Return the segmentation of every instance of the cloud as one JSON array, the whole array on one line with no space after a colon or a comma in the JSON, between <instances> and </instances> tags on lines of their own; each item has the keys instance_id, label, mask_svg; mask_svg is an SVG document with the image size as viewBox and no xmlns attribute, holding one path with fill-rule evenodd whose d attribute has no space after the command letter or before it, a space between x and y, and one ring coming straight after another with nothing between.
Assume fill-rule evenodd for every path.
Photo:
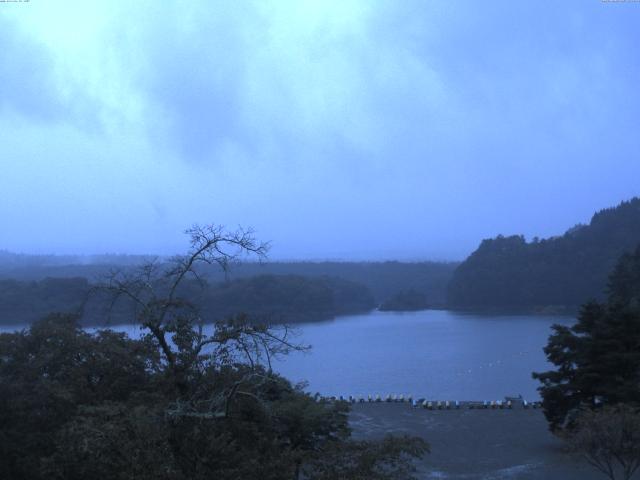
<instances>
[{"instance_id":1,"label":"cloud","mask_svg":"<svg viewBox=\"0 0 640 480\"><path fill-rule=\"evenodd\" d=\"M637 6L547 2L299 1L247 2L35 2L0 19L0 41L9 46L0 51L0 74L6 76L8 87L0 92L4 180L14 205L29 205L24 214L53 226L56 212L63 211L75 225L90 217L71 249L111 244L140 250L150 231L154 247L176 244L174 234L195 221L254 225L286 256L368 256L385 255L461 257L481 238L499 233L553 234L638 190L632 180L640 174L638 126L640 64L634 56L640 36L634 28L640 14ZM14 227L27 223L3 206ZM47 183L65 171L63 184ZM38 71L21 83L21 71ZM32 199L35 189L47 202ZM127 237L108 233L127 229Z\"/></svg>"},{"instance_id":2,"label":"cloud","mask_svg":"<svg viewBox=\"0 0 640 480\"><path fill-rule=\"evenodd\" d=\"M64 110L57 91L54 70L55 66L46 47L38 44L21 31L7 19L0 16L0 77L2 84L0 90L0 112L10 110L29 117L37 121L48 121L54 118L61 118Z\"/></svg>"},{"instance_id":3,"label":"cloud","mask_svg":"<svg viewBox=\"0 0 640 480\"><path fill-rule=\"evenodd\" d=\"M145 9L130 14L123 28L137 40L126 47L135 49L139 64L132 70L122 69L134 75L133 88L146 104L151 135L168 141L186 160L218 160L229 148L243 151L246 156L258 158L266 154L290 160L308 161L319 151L347 156L365 152L374 157L384 147L381 140L437 113L432 104L442 113L444 89L435 72L403 45L390 39L377 24L383 16L364 2L279 2L268 5L257 2L242 4L196 3L186 7L166 6L163 20L145 25L138 21ZM414 111L407 116L407 106Z\"/></svg>"}]
</instances>

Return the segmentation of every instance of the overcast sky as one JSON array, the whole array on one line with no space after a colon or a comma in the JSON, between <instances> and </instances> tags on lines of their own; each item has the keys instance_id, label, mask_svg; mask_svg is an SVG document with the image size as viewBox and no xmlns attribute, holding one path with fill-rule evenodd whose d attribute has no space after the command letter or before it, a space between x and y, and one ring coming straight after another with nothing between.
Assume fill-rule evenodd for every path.
<instances>
[{"instance_id":1,"label":"overcast sky","mask_svg":"<svg viewBox=\"0 0 640 480\"><path fill-rule=\"evenodd\" d=\"M74 2L32 0L27 3L0 3L0 249L31 253L175 253L185 249L184 229L195 223L253 226L261 240L271 240L273 259L463 259L484 238L513 233L544 237L559 234L578 222L588 222L594 211L640 194L640 2L564 1L327 1L84 1Z\"/></svg>"}]
</instances>

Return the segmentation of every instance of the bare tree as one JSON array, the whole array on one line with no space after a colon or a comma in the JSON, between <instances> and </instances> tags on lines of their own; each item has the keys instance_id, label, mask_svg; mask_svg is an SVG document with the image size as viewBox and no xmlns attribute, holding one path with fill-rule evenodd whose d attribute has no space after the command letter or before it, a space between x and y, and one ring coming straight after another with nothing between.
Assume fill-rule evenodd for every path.
<instances>
[{"instance_id":1,"label":"bare tree","mask_svg":"<svg viewBox=\"0 0 640 480\"><path fill-rule=\"evenodd\" d=\"M580 455L592 466L612 480L621 479L630 480L640 466L640 414L637 408L623 404L610 407L604 407L600 410L584 410L579 416L576 427L566 434L566 438L571 449Z\"/></svg>"},{"instance_id":2,"label":"bare tree","mask_svg":"<svg viewBox=\"0 0 640 480\"><path fill-rule=\"evenodd\" d=\"M195 226L184 232L190 236L190 248L186 255L173 257L169 262L150 261L133 270L113 271L96 290L109 293L112 308L124 299L132 308L135 321L156 341L179 395L187 395L189 378L213 364L230 365L240 361L249 367L249 372L224 392L220 392L215 403L218 409L215 414L228 410L229 400L237 395L251 394L242 390L242 385L259 377L258 366L271 373L271 361L274 356L307 348L293 343L289 327L257 324L241 314L222 322L206 322L194 298L206 289L207 283L202 274L202 266L219 266L226 275L232 264L246 257L266 258L269 244L257 242L251 230L240 229L230 232L217 225ZM181 399L177 404L181 413L195 407L193 401ZM205 333L205 326L212 323L212 333Z\"/></svg>"}]
</instances>

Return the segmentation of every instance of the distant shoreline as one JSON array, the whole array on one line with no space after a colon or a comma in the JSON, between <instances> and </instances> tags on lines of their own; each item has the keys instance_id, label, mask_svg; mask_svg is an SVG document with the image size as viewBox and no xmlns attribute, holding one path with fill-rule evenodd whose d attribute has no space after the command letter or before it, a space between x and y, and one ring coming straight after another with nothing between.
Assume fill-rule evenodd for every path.
<instances>
[{"instance_id":1,"label":"distant shoreline","mask_svg":"<svg viewBox=\"0 0 640 480\"><path fill-rule=\"evenodd\" d=\"M330 316L319 316L311 315L306 318L293 322L271 322L272 325L287 325L298 326L328 322L356 315L368 315L378 312L384 314L409 314L427 311L448 311L461 314L484 316L551 316L574 317L579 313L578 307L561 307L557 306L549 307L523 308L504 308L500 307L488 308L470 308L451 307L444 305L439 305L420 310L381 310L377 308L366 311L356 312ZM115 320L111 322L99 323L81 323L84 328L106 329L136 325L135 322L127 321L123 322ZM0 317L0 333L20 330L29 326L36 321L15 323L10 322L4 323ZM212 325L216 321L204 322L204 325Z\"/></svg>"}]
</instances>

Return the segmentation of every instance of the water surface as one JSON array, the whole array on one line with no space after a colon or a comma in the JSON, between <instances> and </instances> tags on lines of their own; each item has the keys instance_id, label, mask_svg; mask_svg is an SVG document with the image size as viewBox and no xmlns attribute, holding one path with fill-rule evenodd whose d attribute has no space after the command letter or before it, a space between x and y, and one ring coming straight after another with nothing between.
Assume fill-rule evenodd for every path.
<instances>
[{"instance_id":1,"label":"water surface","mask_svg":"<svg viewBox=\"0 0 640 480\"><path fill-rule=\"evenodd\" d=\"M339 318L333 321L299 326L298 340L313 345L310 354L295 353L283 359L277 365L275 369L294 381L308 380L310 391L330 395L400 394L439 399L466 400L500 399L507 395L522 395L526 398L537 399L537 382L531 378L531 372L545 370L550 367L542 350L550 333L550 326L555 323L568 325L574 323L574 318L553 316L489 316L430 310L410 313L380 312Z\"/></svg>"}]
</instances>

